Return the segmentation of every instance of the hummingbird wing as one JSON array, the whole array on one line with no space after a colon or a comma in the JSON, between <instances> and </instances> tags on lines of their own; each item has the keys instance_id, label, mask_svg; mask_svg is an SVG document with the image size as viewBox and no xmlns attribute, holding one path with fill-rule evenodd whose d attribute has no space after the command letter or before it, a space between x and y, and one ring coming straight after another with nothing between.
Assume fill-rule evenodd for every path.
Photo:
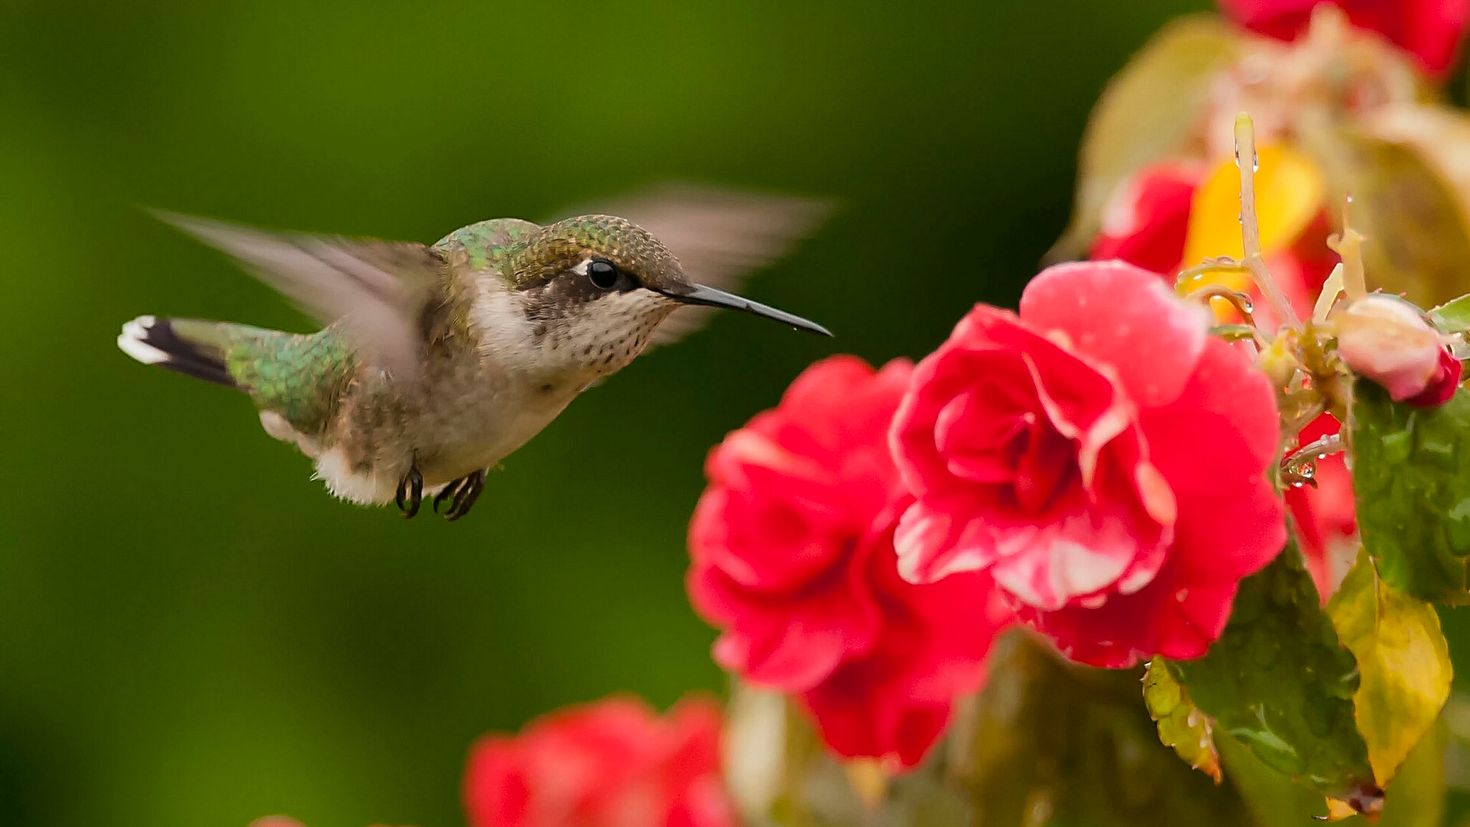
<instances>
[{"instance_id":1,"label":"hummingbird wing","mask_svg":"<svg viewBox=\"0 0 1470 827\"><path fill-rule=\"evenodd\" d=\"M424 334L421 323L426 308L443 295L451 266L440 253L424 244L267 231L204 218L160 211L159 218L235 258L247 272L291 298L324 324L340 323L360 358L386 369L398 380L411 380L416 376Z\"/></svg>"},{"instance_id":2,"label":"hummingbird wing","mask_svg":"<svg viewBox=\"0 0 1470 827\"><path fill-rule=\"evenodd\" d=\"M829 201L807 197L759 193L680 183L667 183L614 200L586 206L565 214L596 213L620 216L640 226L664 243L679 259L687 276L696 283L736 293L745 277L789 253L800 240L808 236L831 215L834 205ZM702 327L714 311L708 307L682 307L658 327L650 346L672 342Z\"/></svg>"}]
</instances>

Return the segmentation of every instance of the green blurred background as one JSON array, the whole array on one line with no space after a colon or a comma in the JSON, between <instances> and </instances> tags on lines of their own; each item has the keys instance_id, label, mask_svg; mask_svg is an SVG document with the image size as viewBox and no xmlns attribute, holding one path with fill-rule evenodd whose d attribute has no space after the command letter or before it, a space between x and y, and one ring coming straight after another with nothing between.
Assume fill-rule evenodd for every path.
<instances>
[{"instance_id":1,"label":"green blurred background","mask_svg":"<svg viewBox=\"0 0 1470 827\"><path fill-rule=\"evenodd\" d=\"M808 362L839 350L878 360L926 353L975 300L1009 304L1065 221L1084 116L1107 78L1162 22L1207 0L935 2L802 8L793 3L459 4L427 0L394 8L327 0L111 3L0 0L0 402L0 823L23 825L240 825L267 813L288 812L316 827L353 827L376 822L460 825L459 774L470 741L566 704L629 690L663 707L690 689L720 691L723 679L706 654L714 633L691 613L683 593L684 533L708 448L779 394ZM495 474L472 519L452 525L336 503L310 478L309 462L262 434L243 397L130 362L112 346L119 323L141 313L182 314L305 330L307 321L276 295L136 208L149 205L275 226L425 240L484 217L531 216L671 179L829 195L845 206L834 222L745 292L828 324L840 337L824 341L730 314L681 345L653 354L585 397Z\"/></svg>"}]
</instances>

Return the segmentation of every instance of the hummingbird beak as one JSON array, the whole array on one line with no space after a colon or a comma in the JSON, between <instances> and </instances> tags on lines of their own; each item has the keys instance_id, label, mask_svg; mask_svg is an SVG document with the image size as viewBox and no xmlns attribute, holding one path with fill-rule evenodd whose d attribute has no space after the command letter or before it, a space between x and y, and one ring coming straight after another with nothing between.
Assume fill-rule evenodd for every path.
<instances>
[{"instance_id":1,"label":"hummingbird beak","mask_svg":"<svg viewBox=\"0 0 1470 827\"><path fill-rule=\"evenodd\" d=\"M834 335L824 327L809 320L751 300L717 289L697 284L688 284L655 291L677 301L686 304L726 308L750 313L788 325L795 329L827 336Z\"/></svg>"}]
</instances>

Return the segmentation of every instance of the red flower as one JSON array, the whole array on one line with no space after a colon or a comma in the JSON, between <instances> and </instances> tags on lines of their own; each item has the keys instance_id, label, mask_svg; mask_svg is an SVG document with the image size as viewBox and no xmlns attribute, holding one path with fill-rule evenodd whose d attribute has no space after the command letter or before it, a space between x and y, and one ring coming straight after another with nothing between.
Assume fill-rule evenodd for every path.
<instances>
[{"instance_id":1,"label":"red flower","mask_svg":"<svg viewBox=\"0 0 1470 827\"><path fill-rule=\"evenodd\" d=\"M1423 392L1405 401L1412 406L1426 408L1434 408L1447 403L1452 399L1459 387L1462 378L1463 368L1462 363L1452 355L1447 347L1440 351L1435 373Z\"/></svg>"},{"instance_id":2,"label":"red flower","mask_svg":"<svg viewBox=\"0 0 1470 827\"><path fill-rule=\"evenodd\" d=\"M1201 176L1199 171L1178 165L1161 164L1138 171L1111 199L1101 217L1102 226L1091 252L1092 259L1121 259L1172 278L1179 269L1184 254L1193 197Z\"/></svg>"},{"instance_id":3,"label":"red flower","mask_svg":"<svg viewBox=\"0 0 1470 827\"><path fill-rule=\"evenodd\" d=\"M1239 580L1266 564L1284 545L1283 509L1264 473L1277 459L1278 421L1272 388L1245 353L1208 335L1209 311L1178 300L1158 276L1119 261L1055 266L1036 277L1023 293L1019 315L981 305L957 326L949 340L920 364L893 424L892 439L900 470L918 500L904 515L895 536L902 573L913 582L932 582L961 571L985 571L1020 604L1020 615L1078 661L1117 668L1156 653L1179 659L1200 656L1223 629Z\"/></svg>"},{"instance_id":4,"label":"red flower","mask_svg":"<svg viewBox=\"0 0 1470 827\"><path fill-rule=\"evenodd\" d=\"M1416 57L1423 67L1432 74L1443 76L1453 64L1470 15L1470 3L1465 0L1332 0L1333 4L1342 8L1355 27L1377 33ZM1329 0L1220 0L1221 9L1239 24L1256 32L1282 40L1292 40L1307 29L1313 7Z\"/></svg>"},{"instance_id":5,"label":"red flower","mask_svg":"<svg viewBox=\"0 0 1470 827\"><path fill-rule=\"evenodd\" d=\"M877 372L855 357L835 357L813 365L792 384L776 409L760 414L714 449L706 466L710 484L695 512L690 535L692 562L687 584L696 610L723 631L713 650L718 663L755 683L799 694L833 749L844 755L893 756L904 766L916 763L941 730L954 695L978 687L1000 608L976 622L974 604L977 591L989 598L988 578L976 574L960 585L915 586L898 578L891 536L898 517L910 501L887 448L886 434L913 367L898 359Z\"/></svg>"},{"instance_id":6,"label":"red flower","mask_svg":"<svg viewBox=\"0 0 1470 827\"><path fill-rule=\"evenodd\" d=\"M638 700L618 698L560 711L530 724L519 736L487 736L471 750L464 781L464 797L471 827L734 827L736 820L721 783L719 752L720 711L712 702L684 701L662 719Z\"/></svg>"},{"instance_id":7,"label":"red flower","mask_svg":"<svg viewBox=\"0 0 1470 827\"><path fill-rule=\"evenodd\" d=\"M972 572L957 575L934 584L914 585L899 577L892 536L896 518L870 548L865 567L875 600L883 616L883 628L871 650L843 662L832 674L801 696L802 704L812 712L827 744L841 756L888 756L904 767L915 766L945 729L955 696L977 690L983 681L984 659L997 633L1013 621L1013 613L985 574Z\"/></svg>"},{"instance_id":8,"label":"red flower","mask_svg":"<svg viewBox=\"0 0 1470 827\"><path fill-rule=\"evenodd\" d=\"M1286 489L1284 498L1296 529L1295 534L1324 604L1355 559L1358 546L1352 478L1341 452L1316 461L1313 485ZM1340 431L1340 423L1329 414L1322 414L1300 432L1297 448Z\"/></svg>"}]
</instances>

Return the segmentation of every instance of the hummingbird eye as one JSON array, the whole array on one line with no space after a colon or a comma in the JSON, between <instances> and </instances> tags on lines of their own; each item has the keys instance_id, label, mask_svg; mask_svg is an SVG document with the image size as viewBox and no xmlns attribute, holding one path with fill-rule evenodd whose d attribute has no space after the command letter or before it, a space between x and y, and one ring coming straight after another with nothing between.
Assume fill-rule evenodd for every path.
<instances>
[{"instance_id":1,"label":"hummingbird eye","mask_svg":"<svg viewBox=\"0 0 1470 827\"><path fill-rule=\"evenodd\" d=\"M598 258L588 263L586 272L589 279L593 285L600 289L606 290L611 289L617 285L620 274L618 268L610 262Z\"/></svg>"}]
</instances>

